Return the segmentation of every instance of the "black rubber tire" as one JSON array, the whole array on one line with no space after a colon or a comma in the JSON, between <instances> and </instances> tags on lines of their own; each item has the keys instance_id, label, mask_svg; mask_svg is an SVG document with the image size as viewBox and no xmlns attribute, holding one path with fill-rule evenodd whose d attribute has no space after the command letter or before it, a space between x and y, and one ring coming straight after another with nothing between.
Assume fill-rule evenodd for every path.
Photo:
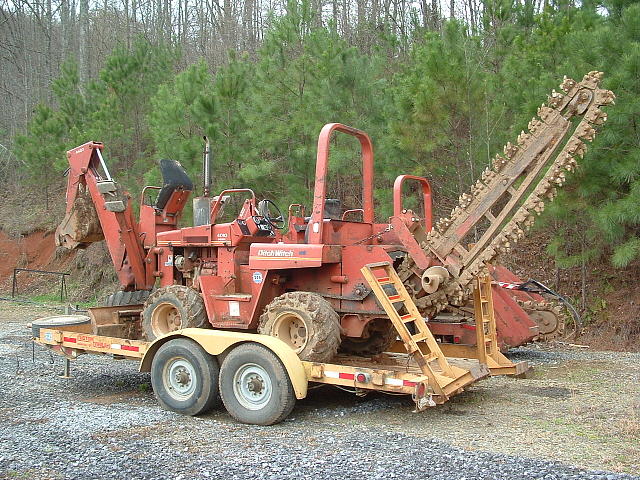
<instances>
[{"instance_id":1,"label":"black rubber tire","mask_svg":"<svg viewBox=\"0 0 640 480\"><path fill-rule=\"evenodd\" d=\"M220 370L220 394L224 405L231 416L242 423L260 425L270 425L281 422L290 414L294 407L296 399L294 390L286 370L279 358L270 350L262 345L254 343L245 343L236 347L225 357ZM257 369L259 373L260 385L270 385L269 394L265 394L264 404L248 403L255 399L248 399L241 394L243 382L250 375L255 375ZM248 369L253 369L246 376L242 376ZM247 404L253 408L247 408Z\"/></svg>"},{"instance_id":2,"label":"black rubber tire","mask_svg":"<svg viewBox=\"0 0 640 480\"><path fill-rule=\"evenodd\" d=\"M168 341L160 347L153 358L151 368L151 381L155 395L160 405L165 409L186 415L198 415L206 412L220 405L219 388L219 375L220 371L216 357L209 354L197 343L189 339L177 338ZM183 373L189 371L188 381L195 382L191 390L180 392L172 387L171 372ZM189 365L191 370L186 369L185 365ZM175 378L173 384L177 383Z\"/></svg>"},{"instance_id":3,"label":"black rubber tire","mask_svg":"<svg viewBox=\"0 0 640 480\"><path fill-rule=\"evenodd\" d=\"M144 334L148 341L152 341L161 336L160 332L152 324L152 316L155 309L162 305L171 304L177 311L180 317L180 329L187 328L203 328L210 325L208 319L203 299L197 291L189 287L178 285L173 285L160 288L153 292L145 302L142 314L142 326ZM161 334L169 333L172 330L168 330Z\"/></svg>"},{"instance_id":4,"label":"black rubber tire","mask_svg":"<svg viewBox=\"0 0 640 480\"><path fill-rule=\"evenodd\" d=\"M328 301L316 294L308 292L288 292L274 299L265 309L260 318L258 332L262 334L279 337L277 329L278 325L278 320L283 313L290 313L302 320L306 327L306 344L297 354L302 360L317 362L328 362L336 355L341 339L341 329L338 315ZM281 338L285 343L291 343L287 340Z\"/></svg>"},{"instance_id":5,"label":"black rubber tire","mask_svg":"<svg viewBox=\"0 0 640 480\"><path fill-rule=\"evenodd\" d=\"M137 290L135 291L126 292L124 291L119 291L115 293L110 295L105 299L104 306L110 307L113 306L139 305L144 303L151 293L151 291L145 290Z\"/></svg>"},{"instance_id":6,"label":"black rubber tire","mask_svg":"<svg viewBox=\"0 0 640 480\"><path fill-rule=\"evenodd\" d=\"M388 351L389 347L397 340L398 333L390 320L383 318L375 318L368 323L364 328L369 330L366 337L359 338L345 337L343 338L339 348L339 352L362 356L373 356Z\"/></svg>"}]
</instances>

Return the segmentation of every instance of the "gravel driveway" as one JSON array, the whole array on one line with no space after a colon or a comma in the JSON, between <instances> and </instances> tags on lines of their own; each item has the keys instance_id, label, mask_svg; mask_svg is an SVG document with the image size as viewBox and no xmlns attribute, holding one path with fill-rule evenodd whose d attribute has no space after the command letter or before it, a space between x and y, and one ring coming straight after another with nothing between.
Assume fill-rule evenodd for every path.
<instances>
[{"instance_id":1,"label":"gravel driveway","mask_svg":"<svg viewBox=\"0 0 640 480\"><path fill-rule=\"evenodd\" d=\"M60 379L63 360L37 345L33 351L26 323L48 311L0 301L0 478L19 478L236 479L275 479L279 478L326 479L420 478L425 479L630 479L640 472L640 354L596 352L563 348L520 348L512 354L515 359L527 360L537 366L533 377L526 379L495 377L477 384L447 404L414 415L410 399L404 397L373 394L362 399L328 386L313 389L307 399L299 401L290 418L277 426L261 427L238 424L222 410L193 419L159 409L151 390L149 374L138 374L136 363L86 355L72 364L72 379Z\"/></svg>"}]
</instances>

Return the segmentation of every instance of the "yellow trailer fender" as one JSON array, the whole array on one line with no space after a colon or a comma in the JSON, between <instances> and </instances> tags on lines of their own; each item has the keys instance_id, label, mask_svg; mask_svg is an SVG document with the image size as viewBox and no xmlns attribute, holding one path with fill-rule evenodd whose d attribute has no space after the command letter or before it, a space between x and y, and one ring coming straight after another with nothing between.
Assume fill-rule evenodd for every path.
<instances>
[{"instance_id":1,"label":"yellow trailer fender","mask_svg":"<svg viewBox=\"0 0 640 480\"><path fill-rule=\"evenodd\" d=\"M306 398L308 382L303 364L295 352L286 344L277 338L265 335L229 331L194 328L188 328L173 332L156 340L149 345L141 361L139 369L142 372L150 372L153 358L160 346L172 339L186 337L192 339L211 355L218 356L225 353L233 347L242 343L252 342L264 345L277 355L286 369L292 384L297 399Z\"/></svg>"}]
</instances>

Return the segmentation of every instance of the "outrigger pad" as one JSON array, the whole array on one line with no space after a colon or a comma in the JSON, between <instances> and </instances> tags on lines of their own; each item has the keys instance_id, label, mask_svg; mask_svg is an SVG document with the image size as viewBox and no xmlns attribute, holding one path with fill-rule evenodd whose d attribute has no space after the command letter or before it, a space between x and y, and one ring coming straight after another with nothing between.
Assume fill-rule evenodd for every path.
<instances>
[{"instance_id":1,"label":"outrigger pad","mask_svg":"<svg viewBox=\"0 0 640 480\"><path fill-rule=\"evenodd\" d=\"M160 169L163 179L163 186L158 195L154 206L158 209L163 209L175 190L180 189L186 191L193 191L193 183L182 166L178 161L167 159L161 159L159 163Z\"/></svg>"}]
</instances>

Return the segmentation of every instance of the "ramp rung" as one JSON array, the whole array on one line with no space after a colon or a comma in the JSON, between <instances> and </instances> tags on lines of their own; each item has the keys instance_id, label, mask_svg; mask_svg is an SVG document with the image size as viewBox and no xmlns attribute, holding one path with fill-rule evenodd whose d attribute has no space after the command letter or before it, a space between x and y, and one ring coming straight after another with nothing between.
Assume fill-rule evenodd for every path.
<instances>
[{"instance_id":1,"label":"ramp rung","mask_svg":"<svg viewBox=\"0 0 640 480\"><path fill-rule=\"evenodd\" d=\"M414 316L410 314L407 314L400 317L403 322L403 323L407 324L408 323L414 322L417 320Z\"/></svg>"},{"instance_id":2,"label":"ramp rung","mask_svg":"<svg viewBox=\"0 0 640 480\"><path fill-rule=\"evenodd\" d=\"M420 334L412 335L411 337L415 342L419 342L424 340L428 338L431 335L424 333L418 333Z\"/></svg>"}]
</instances>

